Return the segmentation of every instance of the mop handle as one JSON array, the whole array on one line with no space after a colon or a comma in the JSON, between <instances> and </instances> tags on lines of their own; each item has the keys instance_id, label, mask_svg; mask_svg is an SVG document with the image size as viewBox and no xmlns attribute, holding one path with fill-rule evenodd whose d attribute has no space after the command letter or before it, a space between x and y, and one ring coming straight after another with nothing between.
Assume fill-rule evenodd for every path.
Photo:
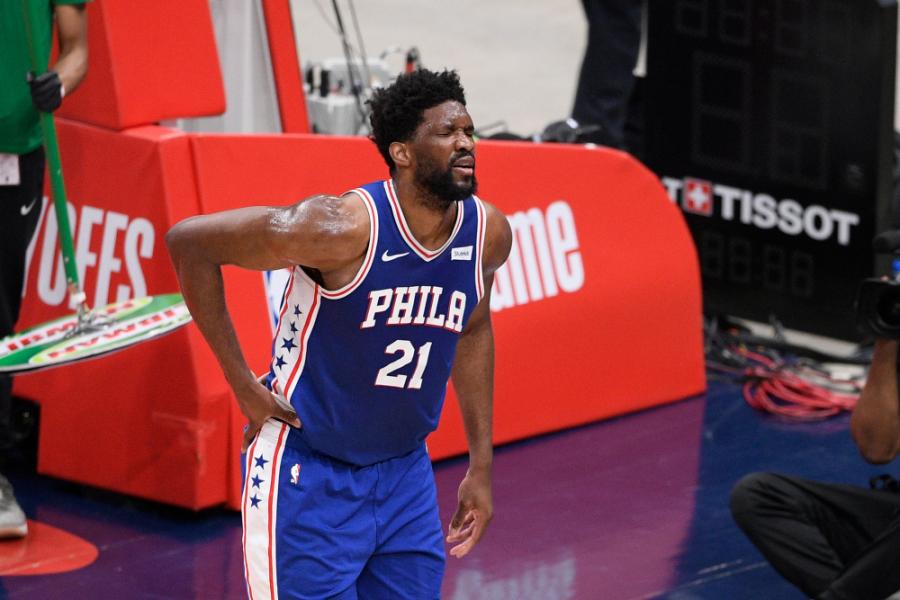
<instances>
[{"instance_id":1,"label":"mop handle","mask_svg":"<svg viewBox=\"0 0 900 600\"><path fill-rule=\"evenodd\" d=\"M51 183L52 195L58 226L58 234L66 277L70 293L79 304L84 300L79 298L81 292L67 208L67 202L56 131L52 114L39 111L40 121ZM40 25L40 19L47 17L36 13L36 7L28 0L21 0L25 17L25 28L32 71L37 75L45 71L46 65L41 65L39 49L35 47L34 33Z\"/></svg>"}]
</instances>

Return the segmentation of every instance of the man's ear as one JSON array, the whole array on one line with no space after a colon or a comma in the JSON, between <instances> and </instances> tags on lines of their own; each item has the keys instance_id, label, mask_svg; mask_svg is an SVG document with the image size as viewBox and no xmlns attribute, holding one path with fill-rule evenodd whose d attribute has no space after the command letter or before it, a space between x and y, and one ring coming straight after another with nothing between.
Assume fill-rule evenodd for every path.
<instances>
[{"instance_id":1,"label":"man's ear","mask_svg":"<svg viewBox=\"0 0 900 600\"><path fill-rule=\"evenodd\" d=\"M389 147L389 153L392 159L397 166L406 167L410 166L412 159L410 151L406 143L399 142L393 142Z\"/></svg>"}]
</instances>

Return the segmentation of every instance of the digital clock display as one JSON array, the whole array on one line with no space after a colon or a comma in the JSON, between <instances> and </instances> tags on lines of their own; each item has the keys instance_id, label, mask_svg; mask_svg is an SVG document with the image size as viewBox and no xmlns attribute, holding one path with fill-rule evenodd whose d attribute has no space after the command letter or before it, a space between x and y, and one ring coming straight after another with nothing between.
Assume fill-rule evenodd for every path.
<instances>
[{"instance_id":1,"label":"digital clock display","mask_svg":"<svg viewBox=\"0 0 900 600\"><path fill-rule=\"evenodd\" d=\"M767 292L799 298L812 298L815 290L814 281L814 258L810 253L773 244L755 245L745 238L736 237L726 238L722 233L714 231L700 231L698 243L701 260L702 276L717 280L726 280L742 286L758 285Z\"/></svg>"},{"instance_id":2,"label":"digital clock display","mask_svg":"<svg viewBox=\"0 0 900 600\"><path fill-rule=\"evenodd\" d=\"M705 310L765 321L772 314L789 327L850 339L857 337L852 303L860 280L876 272L871 241L876 232L887 227L891 184L897 7L877 0L676 0L648 3L648 37L645 105L646 159L684 213L699 251L703 279Z\"/></svg>"}]
</instances>

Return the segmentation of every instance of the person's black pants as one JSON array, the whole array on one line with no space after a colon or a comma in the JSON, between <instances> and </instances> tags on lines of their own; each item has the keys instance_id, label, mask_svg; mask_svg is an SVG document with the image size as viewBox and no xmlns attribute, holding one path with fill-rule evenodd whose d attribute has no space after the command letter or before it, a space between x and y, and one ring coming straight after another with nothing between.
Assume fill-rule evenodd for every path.
<instances>
[{"instance_id":1,"label":"person's black pants","mask_svg":"<svg viewBox=\"0 0 900 600\"><path fill-rule=\"evenodd\" d=\"M882 600L900 589L900 492L817 482L771 473L752 473L738 482L731 494L731 512L738 525L778 572L810 597L826 600Z\"/></svg>"},{"instance_id":2,"label":"person's black pants","mask_svg":"<svg viewBox=\"0 0 900 600\"><path fill-rule=\"evenodd\" d=\"M44 169L44 150L40 148L19 157L20 184L14 186L0 185L0 339L13 333L20 311L24 279L26 252L30 241L37 227L41 212ZM8 447L12 441L10 424L12 377L0 374L0 449Z\"/></svg>"},{"instance_id":3,"label":"person's black pants","mask_svg":"<svg viewBox=\"0 0 900 600\"><path fill-rule=\"evenodd\" d=\"M641 35L642 0L582 0L588 23L588 40L580 72L572 115L581 125L600 125L603 129L598 139L609 145L621 148L624 143L624 131L628 104L634 85L633 73L639 52Z\"/></svg>"}]
</instances>

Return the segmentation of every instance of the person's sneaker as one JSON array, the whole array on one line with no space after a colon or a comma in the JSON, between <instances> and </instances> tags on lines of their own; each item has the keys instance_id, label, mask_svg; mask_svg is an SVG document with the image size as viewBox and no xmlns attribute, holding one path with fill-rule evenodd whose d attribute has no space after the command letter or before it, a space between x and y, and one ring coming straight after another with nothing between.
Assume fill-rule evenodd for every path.
<instances>
[{"instance_id":1,"label":"person's sneaker","mask_svg":"<svg viewBox=\"0 0 900 600\"><path fill-rule=\"evenodd\" d=\"M27 536L27 521L24 513L16 501L11 483L0 473L0 538L19 538Z\"/></svg>"}]
</instances>

